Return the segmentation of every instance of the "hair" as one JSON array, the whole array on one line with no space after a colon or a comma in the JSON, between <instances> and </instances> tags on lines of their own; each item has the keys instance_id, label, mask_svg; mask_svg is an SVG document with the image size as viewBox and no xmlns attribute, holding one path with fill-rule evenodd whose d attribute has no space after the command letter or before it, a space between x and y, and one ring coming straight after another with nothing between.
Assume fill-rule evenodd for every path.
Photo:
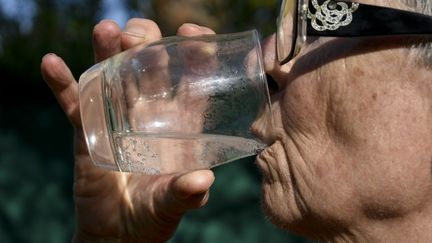
<instances>
[{"instance_id":1,"label":"hair","mask_svg":"<svg viewBox=\"0 0 432 243\"><path fill-rule=\"evenodd\" d=\"M432 43L431 38L426 38L422 41L416 41L415 44L411 45L413 49L418 51L420 56L420 60L421 64L425 65L431 68L432 68ZM432 16L432 0L400 0L411 9L416 12Z\"/></svg>"},{"instance_id":2,"label":"hair","mask_svg":"<svg viewBox=\"0 0 432 243\"><path fill-rule=\"evenodd\" d=\"M408 6L412 8L417 12L428 15L432 15L432 0L402 0L403 3Z\"/></svg>"}]
</instances>

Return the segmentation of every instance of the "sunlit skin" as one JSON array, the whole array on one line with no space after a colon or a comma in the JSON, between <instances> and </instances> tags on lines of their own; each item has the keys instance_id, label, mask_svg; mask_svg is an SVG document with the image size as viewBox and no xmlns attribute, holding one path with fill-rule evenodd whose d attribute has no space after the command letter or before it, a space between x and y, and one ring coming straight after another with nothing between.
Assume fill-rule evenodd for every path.
<instances>
[{"instance_id":1,"label":"sunlit skin","mask_svg":"<svg viewBox=\"0 0 432 243\"><path fill-rule=\"evenodd\" d=\"M275 222L285 228L320 239L342 239L356 237L368 242L376 242L380 240L372 237L377 231L383 236L390 222L394 223L392 236L396 239L402 239L398 232L413 238L417 233L405 234L404 223L415 223L417 213L425 214L431 210L431 146L432 119L430 109L430 70L416 67L415 54L401 48L379 49L387 42L370 44L363 42L347 40L330 44L332 40L320 40L313 42L309 48L315 50L300 56L284 67L268 64L267 70L279 84L280 90L272 97L277 130L275 142L259 156L257 163L264 173L263 200L267 211ZM345 45L369 51L332 60L330 53ZM272 37L264 45L267 55L272 55L268 48L273 48ZM431 227L426 224L420 224L424 227ZM308 65L315 66L311 70ZM428 223L430 218L424 218Z\"/></svg>"},{"instance_id":2,"label":"sunlit skin","mask_svg":"<svg viewBox=\"0 0 432 243\"><path fill-rule=\"evenodd\" d=\"M271 145L256 158L263 175L262 197L266 213L274 223L283 228L312 238L330 242L432 242L432 171L431 167L432 147L432 71L419 64L416 51L408 50L405 38L345 39L326 38L312 39L296 58L281 67L275 59L275 37L271 36L262 43L265 69L279 87L272 91L273 114L276 128L276 136L271 136L266 125L254 127L254 131ZM211 171L204 170L181 175L155 177L119 174L98 169L91 164L83 141L78 112L76 81L59 57L50 55L44 57L42 64L43 75L76 129L75 190L77 221L75 240L95 242L99 239L108 239L126 242L157 242L169 239L185 211L205 204L213 178ZM122 35L120 30L112 21L104 21L95 27L94 42L96 62L139 43L160 38L160 31L152 21L141 19L132 19L125 30L145 36L140 38ZM182 35L212 33L208 28L184 25L177 32ZM388 1L367 1L367 3L391 6Z\"/></svg>"},{"instance_id":3,"label":"sunlit skin","mask_svg":"<svg viewBox=\"0 0 432 243\"><path fill-rule=\"evenodd\" d=\"M170 238L175 230L182 216L187 210L203 206L207 201L209 188L213 182L214 176L211 170L204 170L187 173L162 176L148 176L113 172L95 167L90 160L83 136L79 114L77 83L64 62L57 56L50 54L43 58L41 66L43 76L53 92L75 129L75 169L74 196L76 208L76 228L74 242L164 242ZM153 41L161 37L159 29L153 21L141 19L131 19L123 31L112 21L106 20L95 26L93 35L95 62L101 61L117 53L136 45ZM191 25L183 25L178 31L179 35L187 35L210 34L215 33L208 28Z\"/></svg>"},{"instance_id":4,"label":"sunlit skin","mask_svg":"<svg viewBox=\"0 0 432 243\"><path fill-rule=\"evenodd\" d=\"M270 36L263 44L266 72L273 77L279 87L272 98L277 131L275 142L258 157L257 163L263 172L264 178L262 195L265 209L273 222L289 230L325 241L360 242L430 242L432 235L432 182L431 164L432 126L431 99L432 71L419 64L416 51L409 51L405 38L346 39L322 38L310 40L307 47L293 60L283 66L276 64L274 36Z\"/></svg>"},{"instance_id":5,"label":"sunlit skin","mask_svg":"<svg viewBox=\"0 0 432 243\"><path fill-rule=\"evenodd\" d=\"M125 101L130 129L141 133L154 134L159 133L200 134L204 125L203 115L208 107L208 97L198 87L195 81L215 74L217 65L216 45L212 43L207 43L196 41L179 43L177 51L167 50L164 45L154 45L147 47L140 46L134 50L145 72L139 71L136 65L131 65L129 59L123 60L120 69L120 73L124 87L124 93L115 92L111 99ZM203 146L198 140L188 139L182 141L166 139L155 140L135 145L137 137L121 139L121 147L130 149L123 151L131 161L139 161L143 151L148 150L152 151L157 159L145 159L146 168L156 168L162 174L169 174L174 172L194 170L205 167L205 163L209 163L212 161L201 161ZM91 122L95 121L93 112L88 112L87 119L86 127L92 127ZM181 64L175 64L169 60L173 57L181 59ZM180 71L172 73L172 69L179 70L180 65L184 68ZM186 27L190 29L190 25L181 28L180 32L184 33ZM137 36L139 35L128 32L123 34ZM210 34L215 33L207 29L202 28ZM138 153L134 152L135 148Z\"/></svg>"}]
</instances>

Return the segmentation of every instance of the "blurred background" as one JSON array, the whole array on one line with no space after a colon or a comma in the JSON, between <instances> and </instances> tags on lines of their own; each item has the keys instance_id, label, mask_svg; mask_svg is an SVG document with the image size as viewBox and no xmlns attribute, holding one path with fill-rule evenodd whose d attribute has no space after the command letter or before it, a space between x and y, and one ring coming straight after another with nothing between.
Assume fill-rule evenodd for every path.
<instances>
[{"instance_id":1,"label":"blurred background","mask_svg":"<svg viewBox=\"0 0 432 243\"><path fill-rule=\"evenodd\" d=\"M279 0L108 0L0 0L0 242L36 242L45 243L70 242L74 228L74 210L72 196L72 162L72 129L40 75L39 67L42 56L51 51L62 57L69 65L76 78L92 64L91 34L93 26L104 18L115 19L122 27L130 17L144 17L154 19L160 26L165 35L173 35L180 24L190 22L208 26L221 33L257 28L262 37L274 32ZM191 212L185 217L171 242L223 242L227 243L234 242L309 242L302 238L289 234L272 226L260 210L260 175L254 166L252 157L214 169L217 179L213 187L209 203L205 208Z\"/></svg>"}]
</instances>

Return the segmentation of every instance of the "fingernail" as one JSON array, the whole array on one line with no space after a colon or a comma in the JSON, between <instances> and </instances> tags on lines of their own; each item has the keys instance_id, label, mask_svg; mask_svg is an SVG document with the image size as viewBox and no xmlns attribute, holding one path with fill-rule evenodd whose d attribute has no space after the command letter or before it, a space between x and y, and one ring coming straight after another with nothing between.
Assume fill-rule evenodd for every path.
<instances>
[{"instance_id":1,"label":"fingernail","mask_svg":"<svg viewBox=\"0 0 432 243\"><path fill-rule=\"evenodd\" d=\"M210 192L209 194L208 190L200 202L199 207L201 207L205 205L208 201L209 200Z\"/></svg>"},{"instance_id":2,"label":"fingernail","mask_svg":"<svg viewBox=\"0 0 432 243\"><path fill-rule=\"evenodd\" d=\"M196 30L200 30L201 28L202 27L198 25L193 23L186 23L188 24L184 24L191 28Z\"/></svg>"}]
</instances>

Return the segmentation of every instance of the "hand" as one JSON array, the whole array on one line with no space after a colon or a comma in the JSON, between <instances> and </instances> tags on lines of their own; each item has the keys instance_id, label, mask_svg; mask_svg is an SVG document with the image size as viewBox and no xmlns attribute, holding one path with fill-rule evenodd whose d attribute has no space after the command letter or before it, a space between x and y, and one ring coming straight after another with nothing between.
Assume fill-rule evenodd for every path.
<instances>
[{"instance_id":1,"label":"hand","mask_svg":"<svg viewBox=\"0 0 432 243\"><path fill-rule=\"evenodd\" d=\"M50 87L75 129L75 139L74 196L76 208L76 229L74 237L74 242L163 242L171 238L184 213L188 210L203 206L208 200L208 191L214 179L213 173L209 170L204 170L181 174L173 174L161 176L150 176L115 172L95 167L90 160L82 132L78 100L78 86L71 72L62 59L52 53L43 57L41 68L42 74L45 80ZM117 25L111 21L105 20L95 26L93 34L95 61L99 62L115 54L139 44L151 42L161 37L160 30L153 21L142 19L132 19L127 24L123 33ZM189 24L185 24L178 29L178 35L193 35L214 33L209 29Z\"/></svg>"},{"instance_id":2,"label":"hand","mask_svg":"<svg viewBox=\"0 0 432 243\"><path fill-rule=\"evenodd\" d=\"M151 169L154 173L168 174L180 171L208 168L213 161L208 148L208 139L200 137L204 132L206 123L205 118L210 110L208 105L213 91L207 80L217 71L217 44L194 40L175 42L168 40L145 47L134 48L120 57L112 60L105 68L104 75L106 79L121 77L120 81L110 86L109 99L114 110L118 110L122 115L114 115L113 130L122 131L126 129L133 132L120 136L113 135L115 146L122 150L122 158L119 162L119 166L127 171L139 171ZM88 102L90 106L82 106L83 123L87 125L97 122L94 115L100 110L99 106L94 106L90 101L94 99L93 95L82 96L81 101ZM139 134L163 134L168 136L160 139L150 139L145 136L136 136ZM187 139L177 139L169 136L173 134L181 136L186 135ZM82 93L92 93L93 87ZM85 78L84 82L93 78ZM88 130L86 134L94 134ZM98 90L100 85L95 85ZM192 139L193 135L198 136Z\"/></svg>"}]
</instances>

